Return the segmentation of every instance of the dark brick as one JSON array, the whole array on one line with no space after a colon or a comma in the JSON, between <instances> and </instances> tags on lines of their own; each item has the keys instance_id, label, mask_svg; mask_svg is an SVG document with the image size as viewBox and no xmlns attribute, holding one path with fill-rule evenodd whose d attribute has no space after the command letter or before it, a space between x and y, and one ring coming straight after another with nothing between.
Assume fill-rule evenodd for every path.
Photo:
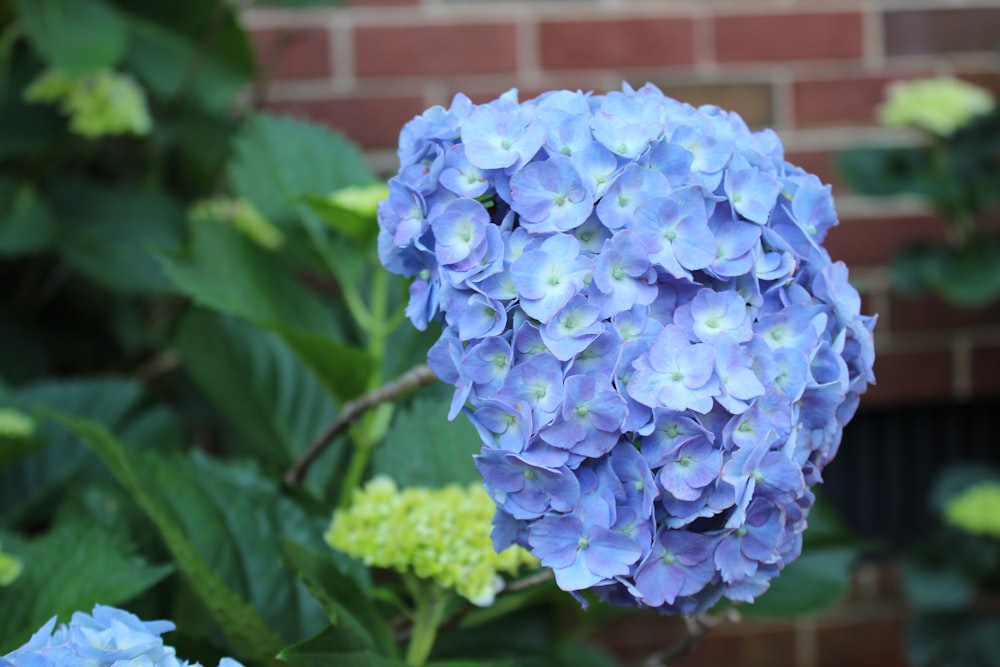
<instances>
[{"instance_id":1,"label":"dark brick","mask_svg":"<svg viewBox=\"0 0 1000 667\"><path fill-rule=\"evenodd\" d=\"M859 264L880 265L888 263L896 250L906 243L926 241L937 242L945 239L949 226L945 220L933 216L911 216L843 219L840 224L832 228L828 234L824 244L834 259L845 261L849 265Z\"/></svg>"},{"instance_id":2,"label":"dark brick","mask_svg":"<svg viewBox=\"0 0 1000 667\"><path fill-rule=\"evenodd\" d=\"M996 51L1000 46L1000 8L959 8L886 11L883 18L885 48L888 55L948 54L953 52Z\"/></svg>"},{"instance_id":3,"label":"dark brick","mask_svg":"<svg viewBox=\"0 0 1000 667\"><path fill-rule=\"evenodd\" d=\"M903 405L909 403L929 403L937 401L947 401L952 399L952 366L950 349L932 349L917 351L896 352L882 349L877 354L874 369L878 384L870 387L862 400L867 407L893 405ZM857 664L849 661L841 664ZM876 340L880 336L876 330ZM831 666L839 663L829 662Z\"/></svg>"}]
</instances>

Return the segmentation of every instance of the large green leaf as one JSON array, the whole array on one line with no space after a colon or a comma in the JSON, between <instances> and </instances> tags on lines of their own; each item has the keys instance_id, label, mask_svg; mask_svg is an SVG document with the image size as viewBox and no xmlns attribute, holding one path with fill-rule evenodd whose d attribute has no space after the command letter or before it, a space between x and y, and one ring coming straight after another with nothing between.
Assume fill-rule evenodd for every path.
<instances>
[{"instance_id":1,"label":"large green leaf","mask_svg":"<svg viewBox=\"0 0 1000 667\"><path fill-rule=\"evenodd\" d=\"M93 185L65 184L52 191L57 222L57 242L62 255L80 272L97 282L122 293L141 294L167 291L170 286L153 254L159 250L173 250L182 243L184 224L183 213L177 202L164 192L156 190L105 187Z\"/></svg>"},{"instance_id":2,"label":"large green leaf","mask_svg":"<svg viewBox=\"0 0 1000 667\"><path fill-rule=\"evenodd\" d=\"M195 309L185 317L179 329L177 345L187 371L237 433L256 459L267 464L287 466L323 428L336 417L336 409L318 381L275 334L227 317Z\"/></svg>"},{"instance_id":3,"label":"large green leaf","mask_svg":"<svg viewBox=\"0 0 1000 667\"><path fill-rule=\"evenodd\" d=\"M230 589L256 607L264 621L286 641L299 640L323 627L325 620L322 610L291 570L281 567L283 555L282 540L289 539L319 547L325 521L308 514L292 500L284 496L276 483L263 475L255 465L227 463L211 459L196 452L191 459L150 457L145 460L150 485L211 568L220 574Z\"/></svg>"},{"instance_id":4,"label":"large green leaf","mask_svg":"<svg viewBox=\"0 0 1000 667\"><path fill-rule=\"evenodd\" d=\"M236 141L234 154L228 169L233 186L240 196L253 202L264 215L276 222L286 224L312 212L305 203L307 197L325 197L335 190L353 185L365 185L374 181L374 176L357 148L341 135L324 126L297 119L260 114L251 119Z\"/></svg>"},{"instance_id":5,"label":"large green leaf","mask_svg":"<svg viewBox=\"0 0 1000 667\"><path fill-rule=\"evenodd\" d=\"M191 240L181 251L162 254L161 260L164 270L177 287L202 306L237 316L278 333L313 371L330 394L344 401L356 396L365 386L372 364L364 351L338 341L343 339L341 327L328 303L300 283L276 255L254 243L234 228L213 222L193 225Z\"/></svg>"},{"instance_id":6,"label":"large green leaf","mask_svg":"<svg viewBox=\"0 0 1000 667\"><path fill-rule=\"evenodd\" d=\"M215 506L207 518L197 513L210 507L218 489L202 491L206 499L188 497L185 493L200 487L191 470L183 470L175 458L170 465L148 456L142 457L141 465L132 464L132 454L103 427L94 421L52 413L53 417L70 429L90 446L158 529L177 567L231 644L242 655L264 664L274 664L273 656L281 649L282 641L266 623L256 608L234 589L220 572L225 563L244 558L266 558L266 543L251 543L260 536L256 530L243 533L239 527L261 528L268 532L274 527L261 520L269 512L278 513L289 508L260 502L260 497L226 495L226 509ZM251 582L244 571L235 573L235 577L243 577L242 586L282 593L270 583ZM245 516L238 518L238 503L252 505L250 521ZM174 507L185 504L195 512L184 511L178 519ZM204 553L207 544L216 544L221 551ZM273 571L277 559L272 559L263 574ZM278 608L265 605L261 608L271 612ZM206 529L204 522L210 519L215 522ZM224 516L231 509L234 516ZM230 522L241 522L238 527ZM284 591L285 596L295 593Z\"/></svg>"},{"instance_id":7,"label":"large green leaf","mask_svg":"<svg viewBox=\"0 0 1000 667\"><path fill-rule=\"evenodd\" d=\"M36 451L0 469L0 521L9 522L18 519L65 487L72 480L78 477L91 457L88 451L72 433L53 423L42 423L36 436L46 444ZM85 416L113 430L121 429L125 423L125 417L137 404L141 396L141 386L128 380L94 378L84 380L39 382L19 390L14 396L13 405L24 412L34 412L41 408L51 408L67 414Z\"/></svg>"},{"instance_id":8,"label":"large green leaf","mask_svg":"<svg viewBox=\"0 0 1000 667\"><path fill-rule=\"evenodd\" d=\"M36 629L55 614L66 622L73 611L88 611L96 604L116 605L132 599L166 577L174 569L168 565L155 566L136 556L132 547L120 532L89 522L74 522L61 525L29 541L5 535L3 541L5 550L17 556L25 566L20 575L11 586L0 588L0 626L4 629L0 636L0 655L24 643Z\"/></svg>"},{"instance_id":9,"label":"large green leaf","mask_svg":"<svg viewBox=\"0 0 1000 667\"><path fill-rule=\"evenodd\" d=\"M1000 297L1000 240L993 238L975 238L961 246L925 244L913 244L904 246L894 255L890 268L894 287L907 294L916 295L930 291L936 293L951 302L964 307L983 307Z\"/></svg>"},{"instance_id":10,"label":"large green leaf","mask_svg":"<svg viewBox=\"0 0 1000 667\"><path fill-rule=\"evenodd\" d=\"M462 415L450 423L447 419L449 402L446 398L432 398L420 396L409 406L399 411L384 442L375 451L373 465L375 472L388 475L402 486L441 486L451 483L467 483L480 479L471 458L480 450L481 440L474 427Z\"/></svg>"},{"instance_id":11,"label":"large green leaf","mask_svg":"<svg viewBox=\"0 0 1000 667\"><path fill-rule=\"evenodd\" d=\"M332 551L318 552L296 543L288 541L284 543L285 559L326 613L328 619L336 628L333 633L340 644L337 651L362 650L374 650L380 655L394 657L396 653L395 643L390 630L376 608L368 592L360 586L354 576L344 570L335 559Z\"/></svg>"},{"instance_id":12,"label":"large green leaf","mask_svg":"<svg viewBox=\"0 0 1000 667\"><path fill-rule=\"evenodd\" d=\"M62 72L71 75L84 74L103 67L114 66L123 54L128 40L127 25L122 16L111 6L99 0L17 0L18 9L24 28L36 50Z\"/></svg>"}]
</instances>

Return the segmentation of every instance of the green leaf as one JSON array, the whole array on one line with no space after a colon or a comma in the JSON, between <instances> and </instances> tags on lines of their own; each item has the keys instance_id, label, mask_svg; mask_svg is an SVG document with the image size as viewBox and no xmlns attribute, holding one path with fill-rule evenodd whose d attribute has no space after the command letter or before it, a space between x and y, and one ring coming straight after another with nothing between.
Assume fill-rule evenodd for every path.
<instances>
[{"instance_id":1,"label":"green leaf","mask_svg":"<svg viewBox=\"0 0 1000 667\"><path fill-rule=\"evenodd\" d=\"M26 32L36 50L60 70L69 75L85 74L100 68L115 65L123 55L128 40L127 25L124 19L114 8L98 0L17 0L18 11Z\"/></svg>"},{"instance_id":2,"label":"green leaf","mask_svg":"<svg viewBox=\"0 0 1000 667\"><path fill-rule=\"evenodd\" d=\"M136 5L130 21L131 36L126 63L139 77L154 96L174 104L181 100L195 107L218 112L224 111L249 81L253 72L254 60L247 34L242 28L232 9L219 3L200 3L201 9L197 8L191 25L168 26L161 16L147 18L137 15L154 2ZM173 7L176 3L170 3L170 14L181 15L191 7Z\"/></svg>"},{"instance_id":3,"label":"green leaf","mask_svg":"<svg viewBox=\"0 0 1000 667\"><path fill-rule=\"evenodd\" d=\"M181 244L184 227L183 213L176 202L163 191L74 184L64 184L53 191L53 200L57 221L57 241L60 252L80 272L98 283L125 294L161 293L169 290L170 286L153 254L159 250L173 250Z\"/></svg>"},{"instance_id":4,"label":"green leaf","mask_svg":"<svg viewBox=\"0 0 1000 667\"><path fill-rule=\"evenodd\" d=\"M304 197L323 198L338 189L353 185L365 185L374 181L374 176L364 160L360 150L341 135L321 125L291 118L259 114L251 119L235 142L234 154L228 168L230 179L238 195L253 202L266 217L280 224L289 224L298 219L302 211L310 211L302 202Z\"/></svg>"},{"instance_id":5,"label":"green leaf","mask_svg":"<svg viewBox=\"0 0 1000 667\"><path fill-rule=\"evenodd\" d=\"M390 630L375 606L368 591L359 586L355 577L345 571L334 559L335 551L318 552L296 543L285 540L283 544L285 561L295 572L326 613L328 620L337 627L335 633L338 641L346 642L338 651L361 650L373 650L380 655L394 657L396 653L395 643ZM367 570L361 570L367 577Z\"/></svg>"},{"instance_id":6,"label":"green leaf","mask_svg":"<svg viewBox=\"0 0 1000 667\"><path fill-rule=\"evenodd\" d=\"M298 282L287 268L282 266L277 255L257 245L234 228L212 222L193 225L191 240L181 251L162 254L160 258L164 270L176 287L203 306L236 316L276 332L289 344L317 376L329 393L341 400L348 400L363 391L371 368L370 359L362 350L337 341L343 339L341 328L329 304Z\"/></svg>"},{"instance_id":7,"label":"green leaf","mask_svg":"<svg viewBox=\"0 0 1000 667\"><path fill-rule=\"evenodd\" d=\"M36 451L0 469L0 521L14 522L53 496L80 475L85 466L92 458L88 451L72 433L54 423L42 423L34 436L46 444ZM113 430L122 429L127 414L136 406L141 396L141 386L128 380L92 378L84 380L58 381L53 380L35 383L17 391L13 398L13 405L24 412L34 413L43 408L54 409L67 414L85 416Z\"/></svg>"},{"instance_id":8,"label":"green leaf","mask_svg":"<svg viewBox=\"0 0 1000 667\"><path fill-rule=\"evenodd\" d=\"M442 486L452 483L469 483L480 479L471 458L480 451L481 440L476 430L467 419L461 416L450 422L446 419L449 402L447 398L429 398L419 395L409 407L399 410L385 440L375 451L373 462L374 472L392 477L400 486Z\"/></svg>"},{"instance_id":9,"label":"green leaf","mask_svg":"<svg viewBox=\"0 0 1000 667\"><path fill-rule=\"evenodd\" d=\"M149 472L161 471L161 480L176 485L195 482L167 466L133 466L124 446L97 422L53 413L53 417L69 428L90 446L156 526L173 557L177 568L211 614L230 643L244 655L263 664L274 664L273 656L280 650L281 640L267 625L256 608L229 586L219 572L219 568L208 563L197 547L186 535L191 534L203 539L214 539L226 544L239 535L227 528L214 535L187 532L167 508L150 483L149 474L140 476L140 471ZM183 495L168 494L167 499L183 503ZM204 518L185 513L185 518L194 521ZM264 545L255 544L250 550L252 552ZM240 498L228 497L228 503ZM244 503L256 501L244 497ZM253 509L265 507L258 504Z\"/></svg>"},{"instance_id":10,"label":"green leaf","mask_svg":"<svg viewBox=\"0 0 1000 667\"><path fill-rule=\"evenodd\" d=\"M253 456L264 464L285 467L336 417L336 410L323 388L278 336L239 321L202 310L193 310L181 322L176 343L186 370L238 434Z\"/></svg>"},{"instance_id":11,"label":"green leaf","mask_svg":"<svg viewBox=\"0 0 1000 667\"><path fill-rule=\"evenodd\" d=\"M55 614L66 622L74 610L89 611L96 603L115 605L132 599L166 577L174 569L169 565L151 565L134 554L134 549L119 532L92 523L75 522L61 525L29 541L4 536L5 549L19 558L24 566L20 576L10 586L0 590L0 627L5 628L0 638L0 654L8 652L27 640L34 631Z\"/></svg>"},{"instance_id":12,"label":"green leaf","mask_svg":"<svg viewBox=\"0 0 1000 667\"><path fill-rule=\"evenodd\" d=\"M54 235L54 224L51 213L46 205L40 198L35 188L30 183L19 183L10 178L0 177L0 235L0 256L24 254L41 250L48 246Z\"/></svg>"}]
</instances>

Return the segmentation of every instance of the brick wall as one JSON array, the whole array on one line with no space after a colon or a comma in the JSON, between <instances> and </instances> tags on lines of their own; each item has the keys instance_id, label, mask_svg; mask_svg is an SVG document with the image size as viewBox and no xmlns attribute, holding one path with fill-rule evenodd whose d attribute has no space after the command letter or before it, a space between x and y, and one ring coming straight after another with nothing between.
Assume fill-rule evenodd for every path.
<instances>
[{"instance_id":1,"label":"brick wall","mask_svg":"<svg viewBox=\"0 0 1000 667\"><path fill-rule=\"evenodd\" d=\"M623 79L636 86L650 80L670 95L694 104L711 103L740 112L753 127L773 126L783 138L790 159L833 183L842 222L827 239L831 253L851 266L853 279L865 295L867 312L879 312L877 382L862 407L1000 396L1000 307L966 312L930 299L908 299L889 291L884 263L899 242L943 237L947 226L912 201L872 202L851 195L837 178L830 159L839 149L863 142L907 143L912 136L875 127L872 113L888 80L929 75L959 75L1000 92L1000 0L497 0L355 0L342 8L256 9L247 13L264 73L256 94L266 106L326 122L344 131L368 151L374 166L387 173L395 169L394 147L400 126L431 104L447 104L457 90L483 102L514 86L525 98L554 87L603 91L619 88Z\"/></svg>"}]
</instances>

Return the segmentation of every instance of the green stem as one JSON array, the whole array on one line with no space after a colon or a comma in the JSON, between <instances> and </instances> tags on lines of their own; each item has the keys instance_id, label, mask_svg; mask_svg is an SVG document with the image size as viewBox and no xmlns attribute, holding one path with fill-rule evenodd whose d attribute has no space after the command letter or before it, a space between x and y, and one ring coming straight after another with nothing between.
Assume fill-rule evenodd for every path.
<instances>
[{"instance_id":1,"label":"green stem","mask_svg":"<svg viewBox=\"0 0 1000 667\"><path fill-rule=\"evenodd\" d=\"M442 621L448 600L448 596L432 582L417 582L416 608L413 619L412 633L407 649L406 664L412 667L421 667L426 663L434 644L439 627Z\"/></svg>"}]
</instances>

